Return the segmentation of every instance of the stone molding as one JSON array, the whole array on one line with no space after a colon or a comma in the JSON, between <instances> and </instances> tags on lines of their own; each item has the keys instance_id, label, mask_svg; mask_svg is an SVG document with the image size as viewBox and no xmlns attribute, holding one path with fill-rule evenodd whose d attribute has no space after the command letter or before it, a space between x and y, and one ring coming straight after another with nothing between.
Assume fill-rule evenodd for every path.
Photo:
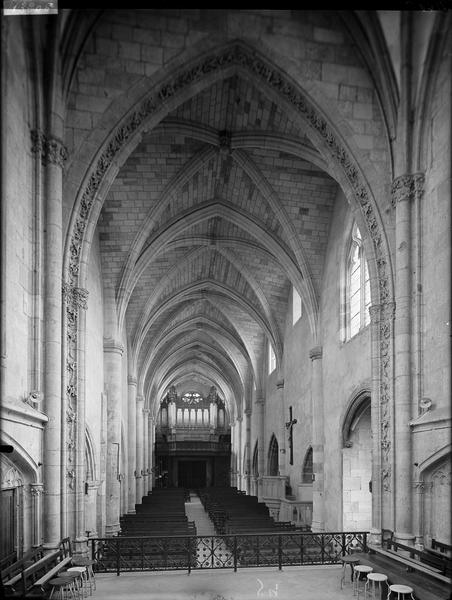
<instances>
[{"instance_id":1,"label":"stone molding","mask_svg":"<svg viewBox=\"0 0 452 600\"><path fill-rule=\"evenodd\" d=\"M68 152L62 141L54 137L49 137L40 130L31 130L31 135L32 145L31 149L32 153L40 156L43 166L47 166L49 164L53 164L63 168L68 156Z\"/></svg>"},{"instance_id":2,"label":"stone molding","mask_svg":"<svg viewBox=\"0 0 452 600\"><path fill-rule=\"evenodd\" d=\"M317 346L312 348L309 350L309 357L312 361L323 358L323 349L321 346Z\"/></svg>"},{"instance_id":3,"label":"stone molding","mask_svg":"<svg viewBox=\"0 0 452 600\"><path fill-rule=\"evenodd\" d=\"M63 296L66 303L73 310L80 308L87 309L87 302L89 294L88 290L74 286L66 282L64 282L62 288Z\"/></svg>"},{"instance_id":4,"label":"stone molding","mask_svg":"<svg viewBox=\"0 0 452 600\"><path fill-rule=\"evenodd\" d=\"M369 312L371 324L376 325L378 325L380 321L381 315L381 305L377 304L369 306Z\"/></svg>"},{"instance_id":5,"label":"stone molding","mask_svg":"<svg viewBox=\"0 0 452 600\"><path fill-rule=\"evenodd\" d=\"M77 399L78 377L78 364L77 349L79 313L80 309L87 309L88 290L72 285L68 282L64 282L62 287L63 303L65 305L66 319L66 360L65 369L66 391L66 432L67 468L68 484L71 489L74 489L75 483L75 473L74 468L76 456Z\"/></svg>"},{"instance_id":6,"label":"stone molding","mask_svg":"<svg viewBox=\"0 0 452 600\"><path fill-rule=\"evenodd\" d=\"M104 338L103 344L103 348L104 352L111 353L116 353L122 356L124 351L124 347L121 343L116 340L112 338Z\"/></svg>"},{"instance_id":7,"label":"stone molding","mask_svg":"<svg viewBox=\"0 0 452 600\"><path fill-rule=\"evenodd\" d=\"M250 416L252 415L252 409L250 408L246 408L244 411L245 416L249 417Z\"/></svg>"},{"instance_id":8,"label":"stone molding","mask_svg":"<svg viewBox=\"0 0 452 600\"><path fill-rule=\"evenodd\" d=\"M137 378L133 376L128 375L127 379L127 383L128 385L137 386Z\"/></svg>"},{"instance_id":9,"label":"stone molding","mask_svg":"<svg viewBox=\"0 0 452 600\"><path fill-rule=\"evenodd\" d=\"M424 185L425 177L423 173L417 173L413 174L405 174L398 177L393 180L391 188L391 203L394 208L399 202L406 201L410 201L422 197L424 190Z\"/></svg>"},{"instance_id":10,"label":"stone molding","mask_svg":"<svg viewBox=\"0 0 452 600\"><path fill-rule=\"evenodd\" d=\"M279 389L284 389L284 381L283 379L276 382L276 388Z\"/></svg>"},{"instance_id":11,"label":"stone molding","mask_svg":"<svg viewBox=\"0 0 452 600\"><path fill-rule=\"evenodd\" d=\"M392 406L391 402L392 394L392 386L391 367L392 359L391 355L393 340L395 308L395 302L388 302L380 307L380 312L379 331L380 337L379 341L380 349L380 406L381 414L380 418L381 436L382 460L383 490L387 492L391 491L391 475L392 471L391 466L391 436Z\"/></svg>"}]
</instances>

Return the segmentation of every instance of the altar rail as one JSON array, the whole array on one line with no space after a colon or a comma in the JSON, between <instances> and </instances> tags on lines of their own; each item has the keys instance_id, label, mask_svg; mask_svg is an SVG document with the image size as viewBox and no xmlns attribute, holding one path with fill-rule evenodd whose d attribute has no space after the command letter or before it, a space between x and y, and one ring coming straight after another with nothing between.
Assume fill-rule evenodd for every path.
<instances>
[{"instance_id":1,"label":"altar rail","mask_svg":"<svg viewBox=\"0 0 452 600\"><path fill-rule=\"evenodd\" d=\"M189 574L194 569L216 569L229 568L235 571L239 568L277 566L281 570L283 566L334 564L340 563L340 557L355 551L367 552L367 532L328 532L322 533L292 532L284 533L202 536L132 537L116 537L91 539L91 554L97 572L115 572L118 576L122 572L141 571L188 570Z\"/></svg>"}]
</instances>

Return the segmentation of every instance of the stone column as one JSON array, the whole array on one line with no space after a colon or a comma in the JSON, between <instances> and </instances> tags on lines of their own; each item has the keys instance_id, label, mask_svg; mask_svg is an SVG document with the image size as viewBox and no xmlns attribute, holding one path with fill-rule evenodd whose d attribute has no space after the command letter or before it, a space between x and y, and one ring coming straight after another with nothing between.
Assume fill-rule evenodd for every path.
<instances>
[{"instance_id":1,"label":"stone column","mask_svg":"<svg viewBox=\"0 0 452 600\"><path fill-rule=\"evenodd\" d=\"M381 545L382 513L381 459L381 441L380 428L381 424L380 397L380 338L379 334L381 309L380 305L374 305L370 307L371 330L371 367L372 379L371 402L371 420L372 442L372 524L370 534L370 542L375 545Z\"/></svg>"},{"instance_id":2,"label":"stone column","mask_svg":"<svg viewBox=\"0 0 452 600\"><path fill-rule=\"evenodd\" d=\"M151 469L151 480L150 482L151 486L151 491L155 486L155 473L156 463L155 458L156 460L155 445L155 433L156 417L150 417L149 422L150 431L151 445L151 457L150 461Z\"/></svg>"},{"instance_id":3,"label":"stone column","mask_svg":"<svg viewBox=\"0 0 452 600\"><path fill-rule=\"evenodd\" d=\"M257 424L258 434L258 472L259 470L257 485L257 493L258 499L262 498L263 491L262 486L263 482L262 478L265 474L265 401L262 396L258 396L255 402L257 410L257 416L258 420Z\"/></svg>"},{"instance_id":4,"label":"stone column","mask_svg":"<svg viewBox=\"0 0 452 600\"><path fill-rule=\"evenodd\" d=\"M121 417L121 388L122 358L124 347L113 338L104 339L104 368L107 397L107 443L106 488L106 537L111 536L119 532L120 500L121 488L119 478L120 467Z\"/></svg>"},{"instance_id":5,"label":"stone column","mask_svg":"<svg viewBox=\"0 0 452 600\"><path fill-rule=\"evenodd\" d=\"M32 547L40 546L42 543L42 523L41 519L42 513L42 507L43 483L30 484L32 519Z\"/></svg>"},{"instance_id":6,"label":"stone column","mask_svg":"<svg viewBox=\"0 0 452 600\"><path fill-rule=\"evenodd\" d=\"M143 494L143 479L142 475L143 467L143 448L144 444L143 439L143 413L144 399L141 395L137 395L136 400L136 503L141 505Z\"/></svg>"},{"instance_id":7,"label":"stone column","mask_svg":"<svg viewBox=\"0 0 452 600\"><path fill-rule=\"evenodd\" d=\"M411 205L416 195L421 193L424 178L423 174L397 176L392 185L392 200L396 210L395 299L395 321L394 325L395 369L394 437L395 451L394 450L395 470L393 479L394 491L395 523L394 538L398 541L408 544L414 543L411 520L412 508L412 454L410 421L412 417L411 360L411 254Z\"/></svg>"},{"instance_id":8,"label":"stone column","mask_svg":"<svg viewBox=\"0 0 452 600\"><path fill-rule=\"evenodd\" d=\"M231 430L231 445L230 468L230 483L231 487L236 487L237 485L236 459L236 442L235 437L236 430L235 423L231 423L230 432Z\"/></svg>"},{"instance_id":9,"label":"stone column","mask_svg":"<svg viewBox=\"0 0 452 600\"><path fill-rule=\"evenodd\" d=\"M243 449L242 436L242 426L243 416L237 417L238 428L237 434L238 438L237 447L238 458L237 463L237 487L241 490L243 486L243 454L242 447Z\"/></svg>"},{"instance_id":10,"label":"stone column","mask_svg":"<svg viewBox=\"0 0 452 600\"><path fill-rule=\"evenodd\" d=\"M278 403L281 413L280 420L280 424L279 431L280 429L279 442L279 476L286 476L286 429L285 425L286 421L285 415L284 394L284 380L279 380L276 385L277 389L277 393Z\"/></svg>"},{"instance_id":11,"label":"stone column","mask_svg":"<svg viewBox=\"0 0 452 600\"><path fill-rule=\"evenodd\" d=\"M251 408L247 408L244 412L246 420L246 441L247 453L245 469L245 479L246 491L248 495L251 494L251 415L252 413Z\"/></svg>"},{"instance_id":12,"label":"stone column","mask_svg":"<svg viewBox=\"0 0 452 600\"><path fill-rule=\"evenodd\" d=\"M146 425L148 429L148 466L149 470L148 481L148 492L152 492L153 486L153 473L154 463L153 465L154 458L154 454L153 421L153 417L150 416L150 411L149 411Z\"/></svg>"},{"instance_id":13,"label":"stone column","mask_svg":"<svg viewBox=\"0 0 452 600\"><path fill-rule=\"evenodd\" d=\"M97 537L97 500L98 490L100 486L100 481L90 481L86 483L87 487L87 491L85 503L86 523L86 532L89 532L88 538L92 538Z\"/></svg>"},{"instance_id":14,"label":"stone column","mask_svg":"<svg viewBox=\"0 0 452 600\"><path fill-rule=\"evenodd\" d=\"M149 409L143 409L143 474L143 495L147 495L149 487L149 436L148 438L149 430L148 420L149 418Z\"/></svg>"},{"instance_id":15,"label":"stone column","mask_svg":"<svg viewBox=\"0 0 452 600\"><path fill-rule=\"evenodd\" d=\"M413 524L413 532L415 536L415 547L420 550L424 550L424 539L423 535L424 527L424 498L425 482L422 480L413 481L413 490L415 495L414 499L412 520Z\"/></svg>"},{"instance_id":16,"label":"stone column","mask_svg":"<svg viewBox=\"0 0 452 600\"><path fill-rule=\"evenodd\" d=\"M61 522L62 504L62 442L61 429L64 424L62 416L62 262L63 255L62 232L62 169L67 156L67 150L58 138L47 136L39 131L32 131L32 150L41 160L44 170L45 192L44 275L44 401L44 410L48 418L44 433L43 464L44 496L43 501L44 529L44 546L50 549L58 546L61 538L62 530Z\"/></svg>"},{"instance_id":17,"label":"stone column","mask_svg":"<svg viewBox=\"0 0 452 600\"><path fill-rule=\"evenodd\" d=\"M136 377L128 376L128 483L128 513L132 514L136 512L135 506L136 502L136 481L135 477L136 463L136 405L137 383Z\"/></svg>"},{"instance_id":18,"label":"stone column","mask_svg":"<svg viewBox=\"0 0 452 600\"><path fill-rule=\"evenodd\" d=\"M324 498L324 413L323 396L322 373L322 347L316 347L311 349L309 353L312 363L311 393L312 403L312 413L313 423L312 427L313 469L315 477L313 484L313 508L312 531L317 532L325 531Z\"/></svg>"}]
</instances>

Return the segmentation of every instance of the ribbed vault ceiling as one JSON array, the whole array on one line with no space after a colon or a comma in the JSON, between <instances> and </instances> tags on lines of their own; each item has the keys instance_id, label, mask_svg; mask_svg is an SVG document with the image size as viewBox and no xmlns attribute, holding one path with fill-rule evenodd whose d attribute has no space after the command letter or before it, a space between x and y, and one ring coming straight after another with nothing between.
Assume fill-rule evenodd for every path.
<instances>
[{"instance_id":1,"label":"ribbed vault ceiling","mask_svg":"<svg viewBox=\"0 0 452 600\"><path fill-rule=\"evenodd\" d=\"M282 354L287 305L293 283L309 307L309 289L316 298L322 275L330 219L338 184L326 173L327 166L298 125L292 122L275 103L247 80L234 74L191 98L145 135L120 170L106 198L98 224L104 277L115 290L121 324L126 328L136 372L144 393L158 402L171 384L185 390L197 384L206 388L214 384L227 402L241 406L252 377L259 388L266 337L270 339L279 361Z\"/></svg>"}]
</instances>

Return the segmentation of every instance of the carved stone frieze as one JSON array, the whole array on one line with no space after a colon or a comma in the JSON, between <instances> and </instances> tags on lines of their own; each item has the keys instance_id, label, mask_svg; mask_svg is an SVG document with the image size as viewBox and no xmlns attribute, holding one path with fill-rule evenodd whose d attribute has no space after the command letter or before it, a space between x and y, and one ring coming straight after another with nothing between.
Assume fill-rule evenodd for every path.
<instances>
[{"instance_id":1,"label":"carved stone frieze","mask_svg":"<svg viewBox=\"0 0 452 600\"><path fill-rule=\"evenodd\" d=\"M67 149L61 141L55 138L49 137L39 130L31 130L31 137L32 145L31 149L33 154L40 155L42 164L45 166L49 164L54 164L63 168L68 157L68 153Z\"/></svg>"},{"instance_id":2,"label":"carved stone frieze","mask_svg":"<svg viewBox=\"0 0 452 600\"><path fill-rule=\"evenodd\" d=\"M392 379L391 375L393 332L394 323L395 305L393 301L380 306L379 314L380 352L380 407L381 413L380 417L382 460L383 471L385 474L383 489L385 491L391 491L391 468L390 463L391 459L392 435L391 429L392 417L392 406L391 402L392 394Z\"/></svg>"},{"instance_id":3,"label":"carved stone frieze","mask_svg":"<svg viewBox=\"0 0 452 600\"><path fill-rule=\"evenodd\" d=\"M73 468L76 462L76 439L77 417L77 386L78 382L77 373L77 343L79 310L87 308L88 291L65 282L62 289L66 315L66 371L65 375L66 387L66 433L67 467L72 474L68 481L69 488L73 489L75 482L75 472Z\"/></svg>"}]
</instances>

